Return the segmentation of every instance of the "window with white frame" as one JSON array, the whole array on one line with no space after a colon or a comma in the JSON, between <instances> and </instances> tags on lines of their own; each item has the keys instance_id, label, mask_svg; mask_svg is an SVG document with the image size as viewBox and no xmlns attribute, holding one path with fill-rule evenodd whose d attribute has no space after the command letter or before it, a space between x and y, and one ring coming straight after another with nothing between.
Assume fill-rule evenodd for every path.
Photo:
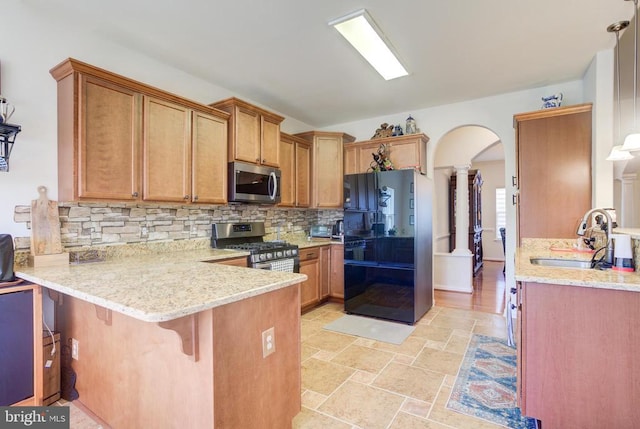
<instances>
[{"instance_id":1,"label":"window with white frame","mask_svg":"<svg viewBox=\"0 0 640 429\"><path fill-rule=\"evenodd\" d=\"M505 188L496 188L495 195L495 199L496 217L495 215L496 223L496 227L495 231L497 240L501 240L500 228L506 227L506 204L505 200L506 196Z\"/></svg>"}]
</instances>

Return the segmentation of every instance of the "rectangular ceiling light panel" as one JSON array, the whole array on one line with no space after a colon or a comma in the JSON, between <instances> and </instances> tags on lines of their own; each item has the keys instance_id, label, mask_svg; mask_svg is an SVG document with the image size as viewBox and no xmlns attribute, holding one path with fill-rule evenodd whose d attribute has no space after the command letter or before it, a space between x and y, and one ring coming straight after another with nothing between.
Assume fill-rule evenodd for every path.
<instances>
[{"instance_id":1,"label":"rectangular ceiling light panel","mask_svg":"<svg viewBox=\"0 0 640 429\"><path fill-rule=\"evenodd\" d=\"M383 35L365 9L363 9L332 21L328 23L335 28L375 69L386 80L408 75L408 73L394 54L389 45L385 43Z\"/></svg>"}]
</instances>

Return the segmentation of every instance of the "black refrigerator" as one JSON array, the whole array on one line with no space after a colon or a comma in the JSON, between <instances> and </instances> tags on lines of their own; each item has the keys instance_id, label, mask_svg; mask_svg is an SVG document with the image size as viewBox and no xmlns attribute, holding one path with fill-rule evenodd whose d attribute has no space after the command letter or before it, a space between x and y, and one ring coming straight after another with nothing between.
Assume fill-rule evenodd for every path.
<instances>
[{"instance_id":1,"label":"black refrigerator","mask_svg":"<svg viewBox=\"0 0 640 429\"><path fill-rule=\"evenodd\" d=\"M348 314L362 315L413 324L417 321L433 306L432 253L432 180L412 169L345 175L345 189L350 190L345 195L344 226L345 230L344 249L344 266L345 310Z\"/></svg>"}]
</instances>

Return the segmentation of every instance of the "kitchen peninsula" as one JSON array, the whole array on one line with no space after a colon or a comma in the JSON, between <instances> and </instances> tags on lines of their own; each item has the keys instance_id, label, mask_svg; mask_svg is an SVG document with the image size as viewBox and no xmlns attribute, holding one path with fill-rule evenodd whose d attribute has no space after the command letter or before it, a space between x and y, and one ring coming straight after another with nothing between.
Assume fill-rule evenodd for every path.
<instances>
[{"instance_id":1,"label":"kitchen peninsula","mask_svg":"<svg viewBox=\"0 0 640 429\"><path fill-rule=\"evenodd\" d=\"M537 260L554 260L591 261L591 253L573 250L574 240L523 239L516 255L515 276L518 286L518 327L517 331L518 361L518 402L523 415L541 420L543 427L551 429L573 427L595 428L599 427L634 428L640 420L640 410L637 406L640 395L640 370L636 361L640 351L640 276L637 272L544 266L531 263ZM636 239L636 268L638 263L638 243Z\"/></svg>"},{"instance_id":2,"label":"kitchen peninsula","mask_svg":"<svg viewBox=\"0 0 640 429\"><path fill-rule=\"evenodd\" d=\"M209 249L129 257L100 262L58 267L18 268L15 275L47 288L57 304L57 326L62 332L64 344L71 345L71 338L78 341L78 359L71 362L77 377L76 387L81 403L114 428L167 427L229 428L242 427L290 427L292 418L300 411L300 310L299 283L307 279L305 275L252 269L213 263L246 256L244 252ZM265 340L263 333L273 327L273 337ZM271 349L262 345L264 341L272 343ZM275 350L264 357L263 351Z\"/></svg>"}]
</instances>

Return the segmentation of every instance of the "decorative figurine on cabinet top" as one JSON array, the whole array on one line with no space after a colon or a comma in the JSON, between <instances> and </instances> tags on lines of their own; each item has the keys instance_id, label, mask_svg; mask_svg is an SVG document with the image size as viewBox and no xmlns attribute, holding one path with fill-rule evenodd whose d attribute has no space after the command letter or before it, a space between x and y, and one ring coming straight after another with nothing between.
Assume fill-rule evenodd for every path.
<instances>
[{"instance_id":1,"label":"decorative figurine on cabinet top","mask_svg":"<svg viewBox=\"0 0 640 429\"><path fill-rule=\"evenodd\" d=\"M414 118L410 115L407 119L406 121L405 134L413 134L417 133L416 122Z\"/></svg>"},{"instance_id":2,"label":"decorative figurine on cabinet top","mask_svg":"<svg viewBox=\"0 0 640 429\"><path fill-rule=\"evenodd\" d=\"M403 131L401 126L400 125L396 125L393 130L392 136L401 136L403 135Z\"/></svg>"},{"instance_id":3,"label":"decorative figurine on cabinet top","mask_svg":"<svg viewBox=\"0 0 640 429\"><path fill-rule=\"evenodd\" d=\"M383 138L390 137L393 135L394 128L392 124L391 126L387 123L382 123L379 129L377 129L374 135L371 139Z\"/></svg>"},{"instance_id":4,"label":"decorative figurine on cabinet top","mask_svg":"<svg viewBox=\"0 0 640 429\"><path fill-rule=\"evenodd\" d=\"M562 92L548 96L542 98L543 103L542 107L543 109L550 108L560 107L562 102L563 96Z\"/></svg>"}]
</instances>

